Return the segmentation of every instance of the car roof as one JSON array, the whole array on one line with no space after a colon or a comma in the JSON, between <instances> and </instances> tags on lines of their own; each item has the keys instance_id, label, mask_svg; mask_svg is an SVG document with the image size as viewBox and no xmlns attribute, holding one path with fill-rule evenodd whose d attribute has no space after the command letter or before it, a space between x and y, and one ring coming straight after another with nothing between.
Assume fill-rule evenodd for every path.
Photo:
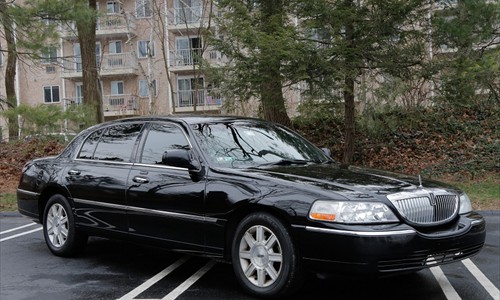
<instances>
[{"instance_id":1,"label":"car roof","mask_svg":"<svg viewBox=\"0 0 500 300\"><path fill-rule=\"evenodd\" d=\"M263 123L266 123L267 121L255 118L243 117L235 116L213 115L166 115L164 116L148 116L134 117L115 120L103 123L104 124L114 124L122 122L135 121L167 121L182 122L188 124L194 124L213 123L224 122L247 121Z\"/></svg>"}]
</instances>

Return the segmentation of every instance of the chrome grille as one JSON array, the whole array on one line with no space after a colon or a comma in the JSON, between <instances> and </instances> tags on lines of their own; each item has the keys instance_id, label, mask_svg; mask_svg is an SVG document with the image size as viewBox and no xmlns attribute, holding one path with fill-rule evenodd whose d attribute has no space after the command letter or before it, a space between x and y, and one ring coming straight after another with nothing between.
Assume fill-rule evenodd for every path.
<instances>
[{"instance_id":1,"label":"chrome grille","mask_svg":"<svg viewBox=\"0 0 500 300\"><path fill-rule=\"evenodd\" d=\"M458 208L458 196L451 194L443 194L435 195L431 193L429 195L400 199L393 199L392 202L403 216L409 221L416 224L427 225L439 224L448 221L456 215Z\"/></svg>"}]
</instances>

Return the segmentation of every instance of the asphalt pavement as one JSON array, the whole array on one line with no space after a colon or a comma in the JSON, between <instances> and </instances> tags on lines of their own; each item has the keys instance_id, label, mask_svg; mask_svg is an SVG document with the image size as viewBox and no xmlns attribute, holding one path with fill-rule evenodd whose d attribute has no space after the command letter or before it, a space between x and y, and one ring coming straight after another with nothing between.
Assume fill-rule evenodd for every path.
<instances>
[{"instance_id":1,"label":"asphalt pavement","mask_svg":"<svg viewBox=\"0 0 500 300\"><path fill-rule=\"evenodd\" d=\"M21 299L51 300L64 299L222 299L253 299L240 289L233 274L231 265L151 247L100 238L91 238L85 252L77 258L62 258L53 256L46 247L40 225L16 213L0 213L0 300ZM314 276L308 276L302 289L292 299L420 299L424 300L461 299L489 299L500 300L500 211L481 212L487 220L487 234L485 246L479 254L463 261L420 271L414 274L374 280L332 277L320 279Z\"/></svg>"}]
</instances>

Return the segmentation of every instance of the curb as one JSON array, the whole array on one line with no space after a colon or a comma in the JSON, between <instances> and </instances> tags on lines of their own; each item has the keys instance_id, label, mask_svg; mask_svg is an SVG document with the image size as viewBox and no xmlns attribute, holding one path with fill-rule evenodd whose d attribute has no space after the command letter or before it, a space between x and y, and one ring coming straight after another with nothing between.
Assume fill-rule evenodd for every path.
<instances>
[{"instance_id":1,"label":"curb","mask_svg":"<svg viewBox=\"0 0 500 300\"><path fill-rule=\"evenodd\" d=\"M11 212L0 212L0 217L22 217L22 216L19 212L13 211Z\"/></svg>"}]
</instances>

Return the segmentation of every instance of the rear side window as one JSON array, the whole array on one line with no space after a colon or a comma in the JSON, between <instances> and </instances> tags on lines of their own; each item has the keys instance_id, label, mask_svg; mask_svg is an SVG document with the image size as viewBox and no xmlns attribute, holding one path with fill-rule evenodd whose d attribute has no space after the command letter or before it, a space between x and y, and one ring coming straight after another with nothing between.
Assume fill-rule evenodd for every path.
<instances>
[{"instance_id":1,"label":"rear side window","mask_svg":"<svg viewBox=\"0 0 500 300\"><path fill-rule=\"evenodd\" d=\"M79 154L76 158L85 159L92 159L98 142L104 130L100 129L91 134L87 139L81 149Z\"/></svg>"},{"instance_id":2,"label":"rear side window","mask_svg":"<svg viewBox=\"0 0 500 300\"><path fill-rule=\"evenodd\" d=\"M97 131L89 136L89 137L85 142L78 157L79 158L125 162L130 162L133 149L142 128L142 124L123 124L109 127L103 131L101 130Z\"/></svg>"},{"instance_id":3,"label":"rear side window","mask_svg":"<svg viewBox=\"0 0 500 300\"><path fill-rule=\"evenodd\" d=\"M174 149L190 149L188 141L180 128L172 124L151 124L143 149L141 159L141 163L146 164L161 164L163 153L166 151Z\"/></svg>"}]
</instances>

